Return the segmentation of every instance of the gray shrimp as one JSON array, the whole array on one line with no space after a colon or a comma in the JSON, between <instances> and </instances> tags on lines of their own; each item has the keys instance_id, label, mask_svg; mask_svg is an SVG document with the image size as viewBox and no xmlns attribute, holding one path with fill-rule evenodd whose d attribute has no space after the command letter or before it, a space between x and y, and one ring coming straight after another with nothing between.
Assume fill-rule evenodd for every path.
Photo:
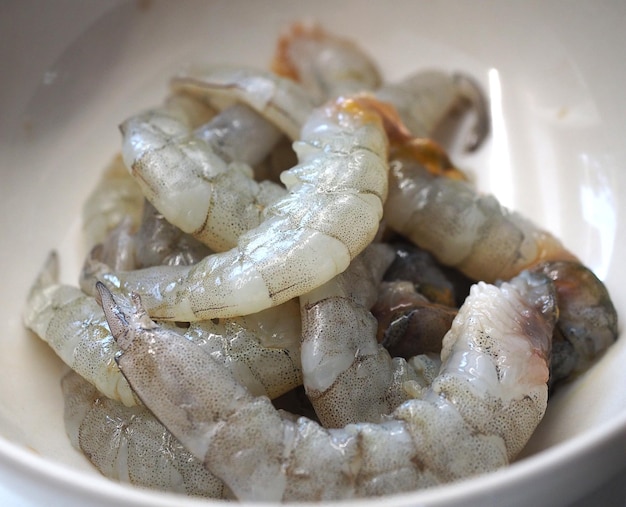
<instances>
[{"instance_id":1,"label":"gray shrimp","mask_svg":"<svg viewBox=\"0 0 626 507\"><path fill-rule=\"evenodd\" d=\"M388 128L394 129L396 117L388 118L390 111L371 97L362 96L354 98L341 98L315 110L302 129L302 139L294 144L301 163L280 176L289 192L263 210L264 219L259 225L238 237L237 246L228 251L209 256L191 267L167 266L124 272L100 272L99 279L130 292L140 292L151 314L159 320L191 321L250 314L281 303L312 290L346 269L352 259L372 241L377 233L387 191Z\"/></svg>"},{"instance_id":2,"label":"gray shrimp","mask_svg":"<svg viewBox=\"0 0 626 507\"><path fill-rule=\"evenodd\" d=\"M117 357L118 365L144 403L183 444L215 475L221 478L239 500L273 501L330 500L395 493L439 484L490 471L509 463L526 443L546 409L549 351L556 313L554 289L546 275L526 273L498 287L481 282L473 287L444 342L441 370L421 398L408 400L395 409L383 422L351 424L339 429L324 429L310 419L281 416L266 397L253 397L226 369L191 343L154 324L142 306L139 294L130 295L130 314L101 282L98 286L108 323L123 352Z\"/></svg>"},{"instance_id":3,"label":"gray shrimp","mask_svg":"<svg viewBox=\"0 0 626 507\"><path fill-rule=\"evenodd\" d=\"M50 346L60 359L109 398L130 406L137 404L138 400L117 367L115 361L119 348L112 336L98 300L75 287L58 283L58 255L53 251L29 292L23 315L24 324ZM273 397L279 396L302 383L300 356L300 344L301 328L298 302L294 300L268 310L244 317L192 323L182 328L170 323L170 330L197 344L199 348L219 361L244 385L252 392Z\"/></svg>"},{"instance_id":4,"label":"gray shrimp","mask_svg":"<svg viewBox=\"0 0 626 507\"><path fill-rule=\"evenodd\" d=\"M97 389L71 370L62 378L61 383L65 405L64 414L65 427L72 444L77 450L81 451L102 474L110 479L158 490L211 498L222 498L228 494L223 482L208 471L199 460L189 453L153 415L148 409L142 406L127 407L102 395Z\"/></svg>"}]
</instances>

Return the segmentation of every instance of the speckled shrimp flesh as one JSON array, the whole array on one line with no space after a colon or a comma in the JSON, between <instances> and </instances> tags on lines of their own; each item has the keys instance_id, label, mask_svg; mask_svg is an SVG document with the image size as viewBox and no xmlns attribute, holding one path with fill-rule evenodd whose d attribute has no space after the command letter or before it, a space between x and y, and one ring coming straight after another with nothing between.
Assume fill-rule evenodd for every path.
<instances>
[{"instance_id":1,"label":"speckled shrimp flesh","mask_svg":"<svg viewBox=\"0 0 626 507\"><path fill-rule=\"evenodd\" d=\"M386 269L394 257L393 250L385 244L373 243L351 263L347 270L320 287L300 297L303 330L301 354L303 369L303 385L319 420L324 427L341 427L353 422L378 422L408 398L403 387L404 382L416 381L409 365L403 359L393 359L386 350L376 340L377 322L369 310L376 300L379 284Z\"/></svg>"},{"instance_id":2,"label":"speckled shrimp flesh","mask_svg":"<svg viewBox=\"0 0 626 507\"><path fill-rule=\"evenodd\" d=\"M266 397L253 397L229 372L187 340L178 339L151 321L136 294L131 297L133 309L129 314L103 284L98 284L107 320L123 352L118 358L118 365L144 403L183 444L232 490L237 499L267 501L324 500L379 495L422 488L490 471L507 464L519 452L543 416L547 402L548 358L555 317L555 298L551 281L542 275L525 273L499 287L482 283L475 285L444 341L441 371L421 397L403 402L384 422L352 424L340 429L325 429L305 417L295 418L277 412Z\"/></svg>"},{"instance_id":3,"label":"speckled shrimp flesh","mask_svg":"<svg viewBox=\"0 0 626 507\"><path fill-rule=\"evenodd\" d=\"M387 192L388 162L388 138L382 122L392 128L394 121L385 117L389 112L375 100L362 96L357 98L339 99L315 110L303 127L300 140L294 144L300 163L280 176L289 193L264 209L264 221L256 228L241 235L235 248L225 252L209 256L192 267L159 267L127 272L101 273L100 279L127 292L139 292L149 312L155 319L189 321L249 314L281 303L312 290L346 269L352 259L372 241L377 233Z\"/></svg>"},{"instance_id":4,"label":"speckled shrimp flesh","mask_svg":"<svg viewBox=\"0 0 626 507\"><path fill-rule=\"evenodd\" d=\"M469 183L453 178L435 175L415 158L416 152L414 143L410 148L410 154L400 150L393 156L390 165L390 183L388 200L385 205L385 219L388 226L406 237L420 247L430 252L443 264L457 269L473 280L493 281L510 279L525 269L545 260L576 260L557 238L520 215L501 206L494 196L479 194Z\"/></svg>"},{"instance_id":5,"label":"speckled shrimp flesh","mask_svg":"<svg viewBox=\"0 0 626 507\"><path fill-rule=\"evenodd\" d=\"M115 364L115 355L120 351L112 336L101 308L95 298L87 295L78 288L58 283L58 258L52 253L29 293L24 313L24 324L50 346L65 363L109 398L130 406L137 404L138 400ZM301 328L298 302L294 300L268 310L244 317L192 323L182 328L169 323L171 331L197 344L205 352L220 362L244 385L252 392L274 398L302 384L300 344Z\"/></svg>"},{"instance_id":6,"label":"speckled shrimp flesh","mask_svg":"<svg viewBox=\"0 0 626 507\"><path fill-rule=\"evenodd\" d=\"M169 104L134 116L121 125L124 161L146 197L164 216L171 224L192 235L215 251L227 250L233 247L241 233L258 226L262 219L262 212L267 204L284 195L285 189L273 182L256 182L251 165L263 159L280 137L280 132L246 105L236 104L221 112L208 123L193 131L186 109Z\"/></svg>"},{"instance_id":7,"label":"speckled shrimp flesh","mask_svg":"<svg viewBox=\"0 0 626 507\"><path fill-rule=\"evenodd\" d=\"M343 95L350 95L365 91L372 91L380 87L382 78L375 64L362 48L351 41L332 35L316 24L295 23L290 29L279 38L271 67L277 74L285 76L301 83L318 104Z\"/></svg>"},{"instance_id":8,"label":"speckled shrimp flesh","mask_svg":"<svg viewBox=\"0 0 626 507\"><path fill-rule=\"evenodd\" d=\"M64 417L66 430L73 446L84 454L103 475L111 479L151 489L211 498L223 498L226 492L223 482L208 471L199 460L189 453L153 415L148 409L142 406L127 407L104 396L75 372L68 372L61 381L65 404Z\"/></svg>"}]
</instances>

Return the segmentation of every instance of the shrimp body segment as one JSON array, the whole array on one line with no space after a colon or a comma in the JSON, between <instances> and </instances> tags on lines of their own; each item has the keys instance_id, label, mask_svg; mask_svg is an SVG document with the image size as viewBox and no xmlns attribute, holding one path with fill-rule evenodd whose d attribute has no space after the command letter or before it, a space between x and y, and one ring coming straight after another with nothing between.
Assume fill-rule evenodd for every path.
<instances>
[{"instance_id":1,"label":"shrimp body segment","mask_svg":"<svg viewBox=\"0 0 626 507\"><path fill-rule=\"evenodd\" d=\"M389 197L385 205L385 218L389 226L435 256L442 264L456 268L472 279L490 282L511 279L523 270L546 260L576 260L557 238L520 215L501 206L493 196L480 194L466 182L451 178L435 176L414 159L400 155L390 162L390 184Z\"/></svg>"},{"instance_id":2,"label":"shrimp body segment","mask_svg":"<svg viewBox=\"0 0 626 507\"><path fill-rule=\"evenodd\" d=\"M376 100L364 98L340 99L315 110L302 129L301 140L293 144L300 163L280 176L289 191L284 197L275 201L264 210L264 220L255 228L241 235L234 249L207 257L192 267L157 267L128 272L101 274L101 279L128 292L139 292L150 315L157 319L185 321L192 321L249 314L284 302L309 291L346 269L350 261L372 241L378 229L387 192L387 166L388 141Z\"/></svg>"},{"instance_id":3,"label":"shrimp body segment","mask_svg":"<svg viewBox=\"0 0 626 507\"><path fill-rule=\"evenodd\" d=\"M66 430L74 447L83 452L98 470L107 478L159 490L212 498L223 498L225 491L224 484L212 474L173 437L154 417L147 408L140 406L127 407L102 395L90 384L73 371L63 377L61 382L65 403L64 417Z\"/></svg>"},{"instance_id":4,"label":"shrimp body segment","mask_svg":"<svg viewBox=\"0 0 626 507\"><path fill-rule=\"evenodd\" d=\"M381 85L382 78L374 62L360 47L348 40L334 36L322 29L319 25L296 23L278 40L272 66L277 74L289 77L303 85L317 103L343 95L375 90Z\"/></svg>"},{"instance_id":5,"label":"shrimp body segment","mask_svg":"<svg viewBox=\"0 0 626 507\"><path fill-rule=\"evenodd\" d=\"M306 418L282 417L265 397L253 397L229 372L187 340L179 340L149 320L138 295L131 295L133 310L128 314L101 282L98 286L107 320L123 352L118 358L119 366L140 398L174 435L217 476L223 480L238 499L266 501L323 500L387 494L430 486L493 470L507 464L523 446L543 416L547 401L548 359L555 316L554 289L545 276L524 274L499 287L480 283L474 286L444 342L443 367L421 399L406 400L384 422L352 424L329 430Z\"/></svg>"}]
</instances>

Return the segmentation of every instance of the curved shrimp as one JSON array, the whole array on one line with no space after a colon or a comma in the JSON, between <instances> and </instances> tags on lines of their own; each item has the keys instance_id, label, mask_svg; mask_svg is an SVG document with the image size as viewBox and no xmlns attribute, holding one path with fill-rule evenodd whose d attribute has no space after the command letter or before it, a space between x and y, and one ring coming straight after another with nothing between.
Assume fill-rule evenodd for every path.
<instances>
[{"instance_id":1,"label":"curved shrimp","mask_svg":"<svg viewBox=\"0 0 626 507\"><path fill-rule=\"evenodd\" d=\"M58 283L58 257L53 251L29 292L23 316L25 325L50 346L65 363L109 398L130 406L137 404L138 400L115 364L115 355L120 351L112 336L100 305L95 298L87 295L78 288ZM274 398L302 384L300 353L301 327L298 302L294 300L274 308L245 317L193 323L184 329L171 325L171 330L194 343L225 366L244 385L252 392Z\"/></svg>"},{"instance_id":2,"label":"curved shrimp","mask_svg":"<svg viewBox=\"0 0 626 507\"><path fill-rule=\"evenodd\" d=\"M438 70L422 70L411 75L396 83L386 84L376 91L376 95L379 99L393 104L405 125L415 138L437 138L438 131L455 112L469 110L474 116L474 124L465 142L465 150L470 151L476 150L484 141L490 130L490 113L487 99L478 83L470 76L461 72L450 73Z\"/></svg>"},{"instance_id":3,"label":"curved shrimp","mask_svg":"<svg viewBox=\"0 0 626 507\"><path fill-rule=\"evenodd\" d=\"M399 149L392 157L390 165L390 183L388 199L385 205L385 218L388 225L420 247L432 253L442 264L456 268L472 279L490 282L510 279L525 269L545 260L576 260L574 255L567 250L558 239L515 212L504 209L492 195L480 195L468 183L452 177L441 177L433 174L436 170L428 169L416 159L420 151L428 152L435 149L433 145L412 143L409 147ZM442 152L442 160L432 163L448 165ZM447 170L443 167L439 173L445 174Z\"/></svg>"},{"instance_id":4,"label":"curved shrimp","mask_svg":"<svg viewBox=\"0 0 626 507\"><path fill-rule=\"evenodd\" d=\"M408 398L403 388L404 383L415 381L414 374L403 359L393 359L376 340L377 322L369 310L376 300L378 286L386 268L393 259L393 251L385 244L373 243L352 262L346 271L314 290L300 297L302 312L302 338L301 353L303 372L303 385L320 422L325 427L340 427L352 422L377 422Z\"/></svg>"},{"instance_id":5,"label":"curved shrimp","mask_svg":"<svg viewBox=\"0 0 626 507\"><path fill-rule=\"evenodd\" d=\"M238 499L264 501L323 500L378 495L421 488L493 470L508 463L521 449L543 416L547 403L548 357L555 316L554 294L551 282L543 275L526 273L498 287L481 283L474 286L444 342L442 369L420 399L410 399L398 407L384 422L352 424L340 429L325 429L305 418L280 417L267 398L251 396L224 368L189 342L170 335L148 317L137 294L131 295L132 310L129 314L102 283L97 283L105 313L113 333L123 351L117 363L139 397L163 423L214 474L222 479Z\"/></svg>"},{"instance_id":6,"label":"curved shrimp","mask_svg":"<svg viewBox=\"0 0 626 507\"><path fill-rule=\"evenodd\" d=\"M554 283L559 311L553 342L551 365L550 385L570 378L588 369L591 364L595 360L616 341L618 334L618 321L617 312L605 286L588 268L577 262L553 261L541 263L532 269L548 276Z\"/></svg>"},{"instance_id":7,"label":"curved shrimp","mask_svg":"<svg viewBox=\"0 0 626 507\"><path fill-rule=\"evenodd\" d=\"M116 227L128 216L130 231L136 230L141 220L144 198L140 186L129 174L121 154L117 154L111 161L104 170L97 184L83 205L82 214L82 230L89 248L104 241L108 233ZM192 127L206 122L216 113L206 105L188 96L181 94L174 93L165 100L169 108L184 111L187 119Z\"/></svg>"},{"instance_id":8,"label":"curved shrimp","mask_svg":"<svg viewBox=\"0 0 626 507\"><path fill-rule=\"evenodd\" d=\"M64 417L66 431L73 446L84 454L103 475L111 479L158 490L212 498L224 498L225 488L223 482L208 471L197 458L190 454L152 414L149 410L142 406L127 407L102 395L78 374L71 371L63 377L61 382L65 404Z\"/></svg>"},{"instance_id":9,"label":"curved shrimp","mask_svg":"<svg viewBox=\"0 0 626 507\"><path fill-rule=\"evenodd\" d=\"M136 229L140 223L144 199L141 189L134 179L129 175L121 155L116 155L104 171L95 187L89 195L82 208L82 230L89 248L103 241L109 233L123 221L125 217L128 217L130 229Z\"/></svg>"},{"instance_id":10,"label":"curved shrimp","mask_svg":"<svg viewBox=\"0 0 626 507\"><path fill-rule=\"evenodd\" d=\"M285 76L301 83L318 104L343 95L350 95L365 91L372 91L380 87L382 78L374 62L362 49L352 42L332 35L316 24L295 23L278 40L271 69L279 75Z\"/></svg>"},{"instance_id":11,"label":"curved shrimp","mask_svg":"<svg viewBox=\"0 0 626 507\"><path fill-rule=\"evenodd\" d=\"M316 110L302 128L302 139L294 144L300 163L280 176L290 192L264 209L264 221L256 228L241 235L235 248L229 251L209 256L192 267L159 267L127 272L99 273L100 279L127 292L140 292L151 315L162 320L191 321L248 314L279 304L309 291L346 269L350 261L364 249L375 237L382 214L382 205L387 193L387 158L388 140L383 123L393 129L396 119L384 117L392 114L374 99L363 97L340 99Z\"/></svg>"},{"instance_id":12,"label":"curved shrimp","mask_svg":"<svg viewBox=\"0 0 626 507\"><path fill-rule=\"evenodd\" d=\"M267 203L284 194L284 189L272 182L254 182L252 168L245 162L234 161L229 162L214 152L213 145L194 134L185 115L178 109L163 107L134 116L122 124L124 161L141 188L144 195L164 216L169 222L217 251L232 248L241 233L257 226L261 220L261 213ZM224 119L219 114L208 127L202 129L204 138L208 139L209 132L223 131L220 121ZM234 106L224 114L246 115L246 109ZM250 134L242 139L250 142Z\"/></svg>"},{"instance_id":13,"label":"curved shrimp","mask_svg":"<svg viewBox=\"0 0 626 507\"><path fill-rule=\"evenodd\" d=\"M407 150L399 149L393 158L390 167L390 188L384 216L388 225L435 255L442 264L455 267L472 279L490 281L510 278L525 269L542 270L551 277L557 288L561 317L555 337L551 383L587 368L596 357L617 339L617 314L605 286L570 252L552 235L521 216L502 207L493 196L479 194L465 182L455 178L433 175L438 171L427 168L415 159L421 147L413 143ZM442 158L434 164L450 164ZM432 150L432 146L423 145L426 150Z\"/></svg>"},{"instance_id":14,"label":"curved shrimp","mask_svg":"<svg viewBox=\"0 0 626 507\"><path fill-rule=\"evenodd\" d=\"M51 347L54 352L71 368L94 385L107 397L121 402L126 405L135 405L137 400L125 379L119 372L114 357L119 348L112 336L101 307L95 299L85 294L78 288L58 283L59 262L57 254L54 252L49 255L44 266L30 290L27 299L23 316L24 324Z\"/></svg>"}]
</instances>

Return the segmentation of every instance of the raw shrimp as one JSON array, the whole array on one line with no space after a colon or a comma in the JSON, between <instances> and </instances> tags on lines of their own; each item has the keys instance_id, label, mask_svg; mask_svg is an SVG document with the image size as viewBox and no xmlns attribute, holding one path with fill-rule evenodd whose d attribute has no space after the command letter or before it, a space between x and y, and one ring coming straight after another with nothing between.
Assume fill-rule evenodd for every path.
<instances>
[{"instance_id":1,"label":"raw shrimp","mask_svg":"<svg viewBox=\"0 0 626 507\"><path fill-rule=\"evenodd\" d=\"M316 24L310 25L295 23L288 32L279 38L273 60L272 68L277 74L288 77L299 83L319 102L343 95L349 95L365 91L374 91L378 99L393 104L405 125L414 137L439 139L440 135L450 134L442 130L456 113L467 112L473 115L474 124L465 142L466 151L474 151L481 145L490 131L489 108L488 101L479 84L465 72L446 72L439 70L421 70L410 75L398 82L381 85L382 79L375 64L363 50L350 41L332 35Z\"/></svg>"},{"instance_id":2,"label":"raw shrimp","mask_svg":"<svg viewBox=\"0 0 626 507\"><path fill-rule=\"evenodd\" d=\"M560 317L554 341L555 347L552 361L551 384L587 368L593 360L617 339L617 315L605 286L570 252L553 236L521 216L502 207L493 196L479 194L465 182L457 179L433 175L434 171L425 169L415 158L416 153L414 144L409 153L399 150L390 164L390 189L385 208L385 216L387 224L436 256L442 264L455 267L472 279L490 281L510 278L524 269L543 271L554 281L559 298Z\"/></svg>"},{"instance_id":3,"label":"raw shrimp","mask_svg":"<svg viewBox=\"0 0 626 507\"><path fill-rule=\"evenodd\" d=\"M467 110L474 115L474 124L465 143L466 150L473 151L481 145L489 133L490 127L488 101L481 88L471 76L461 72L449 73L437 70L422 70L411 75L396 83L386 84L375 92L379 99L393 104L405 125L415 138L437 138L438 131L455 112Z\"/></svg>"},{"instance_id":4,"label":"raw shrimp","mask_svg":"<svg viewBox=\"0 0 626 507\"><path fill-rule=\"evenodd\" d=\"M303 330L301 354L303 370L303 385L319 419L324 427L340 427L352 422L377 422L408 398L402 384L415 380L407 363L401 359L393 359L376 340L377 322L369 310L376 300L378 286L386 268L393 261L394 253L386 244L374 243L352 261L347 270L316 289L300 297Z\"/></svg>"},{"instance_id":5,"label":"raw shrimp","mask_svg":"<svg viewBox=\"0 0 626 507\"><path fill-rule=\"evenodd\" d=\"M66 430L73 446L84 453L94 466L106 477L138 486L166 491L213 498L223 498L225 491L223 482L208 471L199 460L189 453L153 415L143 406L127 407L104 396L75 372L71 371L63 377L61 382L65 403L64 417Z\"/></svg>"},{"instance_id":6,"label":"raw shrimp","mask_svg":"<svg viewBox=\"0 0 626 507\"><path fill-rule=\"evenodd\" d=\"M171 88L174 92L187 94L195 98L206 102L221 111L236 103L243 103L258 113L293 140L298 139L301 127L310 115L315 105L308 92L298 84L289 79L281 77L271 72L245 67L211 65L213 66L190 66L171 80Z\"/></svg>"},{"instance_id":7,"label":"raw shrimp","mask_svg":"<svg viewBox=\"0 0 626 507\"><path fill-rule=\"evenodd\" d=\"M318 104L343 95L350 95L365 91L372 91L378 88L382 81L379 71L370 57L359 47L351 41L331 35L316 24L295 23L288 31L279 38L272 63L272 71L301 83Z\"/></svg>"},{"instance_id":8,"label":"raw shrimp","mask_svg":"<svg viewBox=\"0 0 626 507\"><path fill-rule=\"evenodd\" d=\"M543 416L547 403L548 358L556 311L553 285L545 275L526 273L498 287L481 282L474 286L444 342L442 369L420 399L407 400L380 424L362 423L329 430L308 419L281 416L266 397L254 397L219 364L190 342L159 327L148 317L137 294L131 295L131 312L100 282L98 288L109 324L123 352L117 359L120 368L144 403L193 455L200 459L211 472L222 479L238 499L264 501L324 500L379 495L416 489L491 471L508 463L519 452Z\"/></svg>"},{"instance_id":9,"label":"raw shrimp","mask_svg":"<svg viewBox=\"0 0 626 507\"><path fill-rule=\"evenodd\" d=\"M84 203L82 211L82 228L88 248L104 241L108 233L120 224L128 216L129 224L131 230L138 227L141 218L144 199L141 189L134 179L129 175L121 155L117 155L106 168L97 184Z\"/></svg>"},{"instance_id":10,"label":"raw shrimp","mask_svg":"<svg viewBox=\"0 0 626 507\"><path fill-rule=\"evenodd\" d=\"M109 398L129 406L136 405L137 400L115 363L115 356L120 350L112 337L101 307L94 298L71 286L58 283L58 258L53 252L29 293L24 313L24 324L46 342L63 361ZM301 330L298 301L294 300L274 308L245 317L193 323L183 329L170 324L172 331L195 343L206 353L222 363L244 385L252 392L274 398L301 384L300 340Z\"/></svg>"},{"instance_id":11,"label":"raw shrimp","mask_svg":"<svg viewBox=\"0 0 626 507\"><path fill-rule=\"evenodd\" d=\"M121 402L126 405L133 405L137 403L137 399L116 366L114 356L120 350L111 334L101 307L94 298L83 293L79 288L58 283L59 268L58 257L54 251L49 257L29 292L24 311L23 319L26 326L49 345L58 356L71 368L98 388L107 397Z\"/></svg>"},{"instance_id":12,"label":"raw shrimp","mask_svg":"<svg viewBox=\"0 0 626 507\"><path fill-rule=\"evenodd\" d=\"M614 343L618 335L618 319L616 310L605 286L589 269L577 262L556 261L541 263L532 270L546 274L554 283L556 290L559 315L553 340L550 385L572 377L588 369L592 362Z\"/></svg>"},{"instance_id":13,"label":"raw shrimp","mask_svg":"<svg viewBox=\"0 0 626 507\"><path fill-rule=\"evenodd\" d=\"M526 268L545 260L575 260L575 256L566 250L559 240L517 213L504 209L492 195L479 195L475 189L466 182L453 178L435 176L433 168L426 169L416 158L422 148L413 142L408 149L401 149L393 156L390 165L390 182L388 199L385 205L385 219L388 226L406 237L420 247L430 252L444 265L456 268L473 280L493 281L510 279ZM442 168L441 173L446 174L447 170ZM428 144L423 149L429 150Z\"/></svg>"},{"instance_id":14,"label":"raw shrimp","mask_svg":"<svg viewBox=\"0 0 626 507\"><path fill-rule=\"evenodd\" d=\"M235 248L229 251L209 256L192 267L162 267L126 272L99 273L100 279L127 292L140 292L150 314L156 319L186 321L250 314L281 303L312 290L346 269L350 261L372 241L377 232L387 191L387 168L388 138L383 127L394 128L398 121L387 108L367 96L347 99L343 98L316 109L302 129L302 139L294 144L300 163L280 176L289 193L265 208L263 222L256 228L241 235Z\"/></svg>"},{"instance_id":15,"label":"raw shrimp","mask_svg":"<svg viewBox=\"0 0 626 507\"><path fill-rule=\"evenodd\" d=\"M130 231L136 230L141 220L144 199L141 189L137 183L129 174L120 153L115 156L106 168L96 186L92 191L83 205L82 216L82 228L89 248L103 241L109 232L116 227L128 216ZM165 100L169 107L184 111L187 119L192 126L205 123L216 113L206 105L188 96L174 93Z\"/></svg>"},{"instance_id":16,"label":"raw shrimp","mask_svg":"<svg viewBox=\"0 0 626 507\"><path fill-rule=\"evenodd\" d=\"M457 308L431 302L421 294L417 292L412 282L400 280L392 282L383 282L379 288L377 301L372 308L372 314L376 317L378 324L377 340L395 357L410 358L418 354L431 353L440 353L443 338L451 326L453 320L457 313Z\"/></svg>"},{"instance_id":17,"label":"raw shrimp","mask_svg":"<svg viewBox=\"0 0 626 507\"><path fill-rule=\"evenodd\" d=\"M255 227L260 223L262 211L266 205L285 193L284 189L275 183L254 181L252 168L244 161L229 161L216 154L211 142L204 140L193 133L186 116L179 108L163 107L134 116L122 124L124 161L141 188L145 196L164 216L169 222L207 245L213 250L220 251L234 247L241 233ZM219 114L201 133L205 139L210 139L210 132L225 131L220 122L224 118ZM231 119L233 114L240 118L257 114L245 108L234 106L224 113ZM248 136L238 138L251 145L260 146L253 140L263 128L253 128ZM220 140L212 140L221 144L220 154L228 150ZM262 147L266 139L261 135ZM260 123L268 124L259 118Z\"/></svg>"}]
</instances>

